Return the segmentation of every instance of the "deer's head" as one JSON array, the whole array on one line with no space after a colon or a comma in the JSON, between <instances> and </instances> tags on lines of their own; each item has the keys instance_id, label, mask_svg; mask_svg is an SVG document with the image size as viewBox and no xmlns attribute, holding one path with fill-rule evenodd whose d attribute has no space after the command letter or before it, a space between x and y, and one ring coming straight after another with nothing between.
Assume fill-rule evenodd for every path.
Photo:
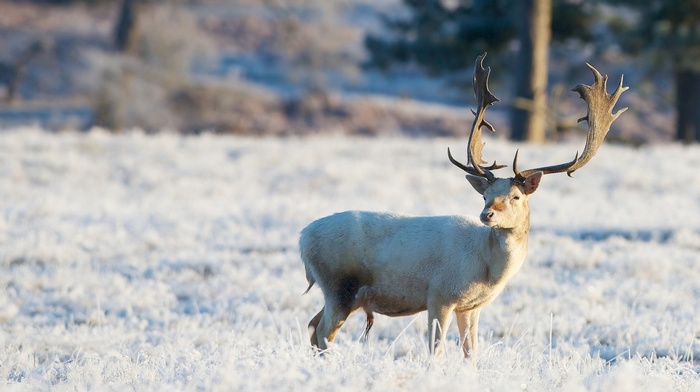
<instances>
[{"instance_id":1,"label":"deer's head","mask_svg":"<svg viewBox=\"0 0 700 392\"><path fill-rule=\"evenodd\" d=\"M482 222L491 227L507 229L516 227L529 217L528 198L538 187L543 175L566 172L569 176L590 161L602 143L612 123L626 108L620 110L613 114L612 111L621 94L629 88L622 86L623 80L622 76L616 89L611 96L606 90L607 76L602 76L592 65L586 64L594 76L594 82L592 86L581 84L573 88L588 105L588 114L577 121L588 121L588 132L585 147L580 157L577 151L575 158L570 162L520 171L517 166L518 152L516 151L513 163L514 178L498 178L491 171L505 167L494 162L491 166L482 166L487 163L482 159L483 144L481 140L481 128L485 127L493 133L494 127L484 119L486 108L499 100L488 90L488 80L491 69L482 67L485 53L477 58L473 78L473 85L478 107L474 112L475 117L470 134L467 151L467 165L462 164L453 158L448 147L448 158L454 165L467 172L466 177L475 190L484 196L485 206L480 216Z\"/></svg>"}]
</instances>

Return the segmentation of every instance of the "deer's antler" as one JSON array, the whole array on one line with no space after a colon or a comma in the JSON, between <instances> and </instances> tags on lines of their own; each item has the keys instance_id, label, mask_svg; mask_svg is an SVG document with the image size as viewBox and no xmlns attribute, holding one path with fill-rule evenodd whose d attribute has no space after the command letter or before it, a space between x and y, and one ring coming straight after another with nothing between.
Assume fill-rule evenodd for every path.
<instances>
[{"instance_id":1,"label":"deer's antler","mask_svg":"<svg viewBox=\"0 0 700 392\"><path fill-rule=\"evenodd\" d=\"M602 75L591 65L587 63L594 76L594 82L592 86L580 84L573 88L588 105L588 111L586 116L577 120L580 122L586 120L588 124L588 132L583 153L579 158L578 152L571 162L521 171L517 170L517 151L514 158L513 169L517 180L522 180L540 170L545 174L565 172L570 176L575 171L586 165L596 153L610 129L611 124L628 108L619 109L614 115L612 111L620 96L629 87L623 87L623 76L621 76L618 86L612 95L607 93L606 86L608 78Z\"/></svg>"},{"instance_id":2,"label":"deer's antler","mask_svg":"<svg viewBox=\"0 0 700 392\"><path fill-rule=\"evenodd\" d=\"M483 69L483 60L487 53L485 53L477 57L473 77L473 87L478 106L477 111L471 110L475 117L470 133L467 152L468 166L461 163L453 158L448 147L448 158L454 165L471 174L481 176L493 181L495 177L490 171L505 167L504 165L499 165L495 162L489 166L480 166L486 162L482 158L483 144L481 140L481 126L485 127L493 132L495 128L483 118L487 108L495 102L500 101L488 90L488 80L490 73L490 68Z\"/></svg>"}]
</instances>

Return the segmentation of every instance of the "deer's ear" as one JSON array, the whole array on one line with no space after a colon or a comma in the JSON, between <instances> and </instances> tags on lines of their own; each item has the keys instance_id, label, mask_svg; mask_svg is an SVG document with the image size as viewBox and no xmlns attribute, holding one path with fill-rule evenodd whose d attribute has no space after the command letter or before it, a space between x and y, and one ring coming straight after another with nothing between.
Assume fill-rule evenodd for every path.
<instances>
[{"instance_id":1,"label":"deer's ear","mask_svg":"<svg viewBox=\"0 0 700 392\"><path fill-rule=\"evenodd\" d=\"M478 193L483 195L486 189L488 188L489 184L488 180L484 177L467 174L466 177L472 186Z\"/></svg>"},{"instance_id":2,"label":"deer's ear","mask_svg":"<svg viewBox=\"0 0 700 392\"><path fill-rule=\"evenodd\" d=\"M534 193L537 189L543 175L543 171L537 171L524 179L523 183L524 193L528 195Z\"/></svg>"}]
</instances>

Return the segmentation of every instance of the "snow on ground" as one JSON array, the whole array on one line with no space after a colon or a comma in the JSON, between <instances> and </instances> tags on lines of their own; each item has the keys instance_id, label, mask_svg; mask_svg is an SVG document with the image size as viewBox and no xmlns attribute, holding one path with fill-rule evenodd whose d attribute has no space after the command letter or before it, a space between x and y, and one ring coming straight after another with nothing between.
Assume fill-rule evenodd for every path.
<instances>
[{"instance_id":1,"label":"snow on ground","mask_svg":"<svg viewBox=\"0 0 700 392\"><path fill-rule=\"evenodd\" d=\"M379 315L367 343L359 342L365 317L356 314L346 322L330 354L318 358L309 347L306 323L323 304L320 289L301 296L307 285L296 245L299 231L313 219L345 209L385 210L411 214L479 214L482 201L446 158L448 145L463 158L465 140L439 139L314 137L298 139L254 139L230 137L91 133L50 134L23 128L0 133L0 379L4 390L288 390L461 390L604 391L661 390L700 391L700 146L653 146L637 149L605 144L591 163L570 179L563 175L546 176L532 201L532 230L528 260L503 294L482 312L480 327L481 352L476 365L462 360L456 330L452 327L445 356L429 358L425 344L426 315L391 319ZM583 145L565 144L540 147L495 140L487 142L485 157L507 162L518 147L522 167L562 162Z\"/></svg>"}]
</instances>

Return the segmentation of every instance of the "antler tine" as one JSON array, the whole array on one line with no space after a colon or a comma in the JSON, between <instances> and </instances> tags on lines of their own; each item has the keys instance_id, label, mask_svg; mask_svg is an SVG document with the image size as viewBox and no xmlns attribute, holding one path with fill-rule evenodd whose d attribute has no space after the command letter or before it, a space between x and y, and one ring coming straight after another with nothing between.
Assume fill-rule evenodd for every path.
<instances>
[{"instance_id":1,"label":"antler tine","mask_svg":"<svg viewBox=\"0 0 700 392\"><path fill-rule=\"evenodd\" d=\"M490 171L505 167L505 165L499 165L495 162L489 166L482 166L485 162L482 158L483 143L481 141L481 127L485 127L494 133L494 126L484 119L484 115L487 107L500 100L488 90L488 80L490 73L490 67L485 69L483 66L483 60L487 53L485 53L477 57L473 77L473 87L478 106L477 111L471 110L475 117L471 128L467 151L468 162L469 166L462 164L454 159L451 155L448 147L448 157L453 164L465 171L471 174L486 177L489 181L493 181L496 177Z\"/></svg>"},{"instance_id":2,"label":"antler tine","mask_svg":"<svg viewBox=\"0 0 700 392\"><path fill-rule=\"evenodd\" d=\"M572 161L556 165L542 167L533 169L529 169L524 171L519 171L517 167L518 151L517 149L516 152L513 163L513 170L515 175L515 179L520 180L526 178L532 174L539 171L543 172L543 174L551 174L555 173L566 172L570 177L572 172L571 167L579 160L579 155L577 150L575 157Z\"/></svg>"},{"instance_id":3,"label":"antler tine","mask_svg":"<svg viewBox=\"0 0 700 392\"><path fill-rule=\"evenodd\" d=\"M590 64L585 63L594 75L594 82L591 86L580 84L573 88L587 104L588 108L587 115L577 121L588 121L588 131L585 146L580 158L577 151L576 157L570 162L553 166L549 166L518 172L514 164L514 169L517 179L522 179L540 170L545 174L565 172L570 176L575 171L586 165L596 153L610 129L611 125L627 108L620 109L614 115L612 111L619 98L629 87L623 87L623 76L621 76L618 86L612 95L608 94L606 88L608 77L601 75L599 71Z\"/></svg>"},{"instance_id":4,"label":"antler tine","mask_svg":"<svg viewBox=\"0 0 700 392\"><path fill-rule=\"evenodd\" d=\"M456 160L451 154L449 146L447 150L448 154L448 158L450 162L461 169L470 174L479 176L482 175L474 167L465 165ZM489 171L498 169L506 167L506 165L498 165L495 161L493 164L487 167L481 166L482 170Z\"/></svg>"}]
</instances>

